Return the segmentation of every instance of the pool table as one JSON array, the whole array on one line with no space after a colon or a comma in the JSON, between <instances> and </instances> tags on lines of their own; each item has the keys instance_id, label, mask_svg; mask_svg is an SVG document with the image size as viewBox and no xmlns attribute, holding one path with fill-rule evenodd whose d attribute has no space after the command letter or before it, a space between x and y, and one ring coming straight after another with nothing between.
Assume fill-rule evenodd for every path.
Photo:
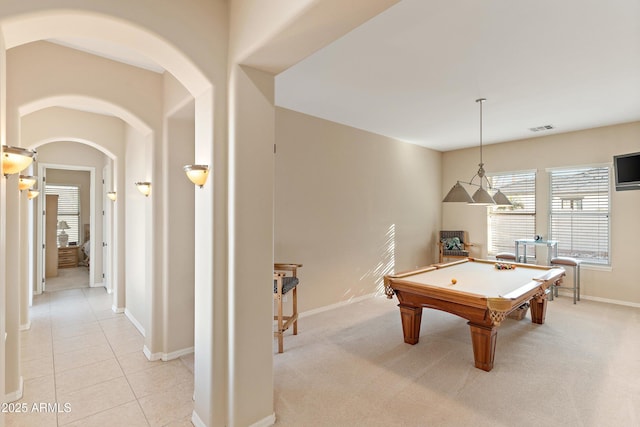
<instances>
[{"instance_id":1,"label":"pool table","mask_svg":"<svg viewBox=\"0 0 640 427\"><path fill-rule=\"evenodd\" d=\"M489 372L493 368L498 325L512 312L525 304L530 302L532 322L542 324L545 318L548 288L553 284L561 282L565 274L565 269L515 263L499 263L492 261L470 258L446 264L437 264L413 271L384 276L385 292L389 299L395 294L398 299L405 342L413 345L419 342L422 311L423 307L441 310L457 315L468 320L470 328L475 362L475 367ZM508 269L497 269L497 265L515 267Z\"/></svg>"}]
</instances>

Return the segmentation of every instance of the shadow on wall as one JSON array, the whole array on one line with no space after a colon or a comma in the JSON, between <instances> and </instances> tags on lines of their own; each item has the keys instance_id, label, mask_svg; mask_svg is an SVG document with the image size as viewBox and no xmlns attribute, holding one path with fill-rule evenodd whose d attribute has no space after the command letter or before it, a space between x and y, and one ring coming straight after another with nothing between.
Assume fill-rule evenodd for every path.
<instances>
[{"instance_id":1,"label":"shadow on wall","mask_svg":"<svg viewBox=\"0 0 640 427\"><path fill-rule=\"evenodd\" d=\"M360 281L372 281L376 284L375 292L376 296L384 294L384 276L395 272L395 255L396 233L396 225L391 223L384 236L384 242L378 247L379 258L379 262L360 277Z\"/></svg>"}]
</instances>

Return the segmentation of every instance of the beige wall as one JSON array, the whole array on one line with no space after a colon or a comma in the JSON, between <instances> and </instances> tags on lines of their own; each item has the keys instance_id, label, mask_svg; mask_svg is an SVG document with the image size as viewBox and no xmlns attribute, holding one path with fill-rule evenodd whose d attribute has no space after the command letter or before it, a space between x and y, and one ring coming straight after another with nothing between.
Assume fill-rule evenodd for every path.
<instances>
[{"instance_id":1,"label":"beige wall","mask_svg":"<svg viewBox=\"0 0 640 427\"><path fill-rule=\"evenodd\" d=\"M277 262L293 262L302 263L299 305L301 312L381 291L383 274L410 269L432 263L435 257L435 235L440 223L440 153L438 152L288 110L278 108L276 112L275 229L275 258Z\"/></svg>"},{"instance_id":2,"label":"beige wall","mask_svg":"<svg viewBox=\"0 0 640 427\"><path fill-rule=\"evenodd\" d=\"M640 122L625 124L486 146L482 150L487 173L537 169L536 186L536 233L544 236L548 235L549 178L545 168L611 163L613 155L640 151ZM640 191L616 192L612 184L611 203L611 269L584 266L581 283L583 295L599 299L636 304L640 304L640 290L635 280L640 274L640 265L637 261L637 243L640 239L640 222L637 215L640 210ZM457 204L442 204L443 229L465 229L469 231L470 240L479 244L473 255L486 257L487 243L486 208ZM473 148L443 153L442 175L442 198L458 179L466 180L476 171L479 158L479 148Z\"/></svg>"}]
</instances>

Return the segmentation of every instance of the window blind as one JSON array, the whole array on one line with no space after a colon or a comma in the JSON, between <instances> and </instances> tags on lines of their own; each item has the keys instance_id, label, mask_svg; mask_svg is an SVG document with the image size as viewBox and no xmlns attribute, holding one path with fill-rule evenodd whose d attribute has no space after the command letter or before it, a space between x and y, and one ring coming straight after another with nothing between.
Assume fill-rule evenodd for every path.
<instances>
[{"instance_id":1,"label":"window blind","mask_svg":"<svg viewBox=\"0 0 640 427\"><path fill-rule=\"evenodd\" d=\"M536 171L524 171L490 176L488 177L492 187L500 189L512 202L513 206L491 206L488 210L488 254L493 256L502 251L514 252L515 239L532 238L535 234L535 217L536 213L535 192ZM529 252L528 255L535 256L535 252Z\"/></svg>"},{"instance_id":2,"label":"window blind","mask_svg":"<svg viewBox=\"0 0 640 427\"><path fill-rule=\"evenodd\" d=\"M558 255L576 258L587 263L609 265L610 208L610 167L606 166L585 167L550 171L551 199L550 220L551 238L558 241Z\"/></svg>"},{"instance_id":3,"label":"window blind","mask_svg":"<svg viewBox=\"0 0 640 427\"><path fill-rule=\"evenodd\" d=\"M80 192L78 186L60 185L52 185L47 184L45 194L54 194L58 195L58 201L57 222L66 221L70 228L64 231L69 235L68 242L73 242L80 243L79 223L80 215Z\"/></svg>"}]
</instances>

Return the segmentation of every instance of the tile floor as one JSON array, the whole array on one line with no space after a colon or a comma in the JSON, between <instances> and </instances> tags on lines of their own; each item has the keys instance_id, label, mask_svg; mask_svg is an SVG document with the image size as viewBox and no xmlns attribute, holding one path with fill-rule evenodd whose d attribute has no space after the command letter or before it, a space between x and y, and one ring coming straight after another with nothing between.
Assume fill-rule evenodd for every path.
<instances>
[{"instance_id":1,"label":"tile floor","mask_svg":"<svg viewBox=\"0 0 640 427\"><path fill-rule=\"evenodd\" d=\"M34 403L58 403L60 411L5 414L5 426L129 426L192 426L190 420L193 409L193 355L166 362L159 361L149 362L142 353L143 337L126 317L111 310L111 296L102 288L82 288L43 293L35 297L31 313L31 330L21 332L21 367L24 383L24 393L20 403L27 403L30 409Z\"/></svg>"},{"instance_id":2,"label":"tile floor","mask_svg":"<svg viewBox=\"0 0 640 427\"><path fill-rule=\"evenodd\" d=\"M48 277L46 280L46 291L55 291L73 289L84 288L89 287L89 283L90 279L89 274L89 269L86 267L77 267L75 268L62 268L58 269L58 275L55 277Z\"/></svg>"}]
</instances>

